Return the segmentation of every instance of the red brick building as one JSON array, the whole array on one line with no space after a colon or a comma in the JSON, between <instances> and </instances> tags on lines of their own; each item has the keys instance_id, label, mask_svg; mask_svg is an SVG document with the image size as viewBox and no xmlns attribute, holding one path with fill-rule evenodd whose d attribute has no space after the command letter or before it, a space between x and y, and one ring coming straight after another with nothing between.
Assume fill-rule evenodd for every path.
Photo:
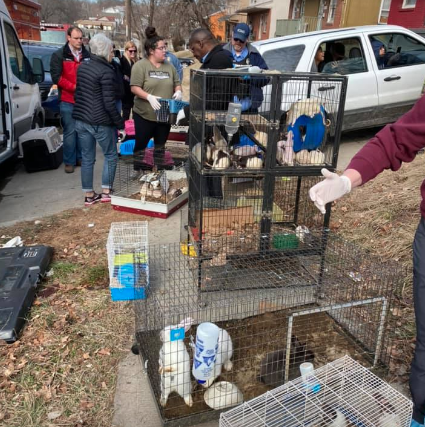
<instances>
[{"instance_id":1,"label":"red brick building","mask_svg":"<svg viewBox=\"0 0 425 427\"><path fill-rule=\"evenodd\" d=\"M421 0L392 0L391 3L388 19L388 24L399 25L408 28L425 28L425 1Z\"/></svg>"},{"instance_id":2,"label":"red brick building","mask_svg":"<svg viewBox=\"0 0 425 427\"><path fill-rule=\"evenodd\" d=\"M35 1L29 0L6 0L5 3L13 21L19 38L23 39L40 41L40 15L41 5Z\"/></svg>"}]
</instances>

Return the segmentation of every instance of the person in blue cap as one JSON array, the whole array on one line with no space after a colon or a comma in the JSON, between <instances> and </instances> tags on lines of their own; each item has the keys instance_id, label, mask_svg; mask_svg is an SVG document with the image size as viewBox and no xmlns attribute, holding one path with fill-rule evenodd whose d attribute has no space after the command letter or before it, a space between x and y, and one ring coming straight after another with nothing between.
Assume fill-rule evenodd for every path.
<instances>
[{"instance_id":1,"label":"person in blue cap","mask_svg":"<svg viewBox=\"0 0 425 427\"><path fill-rule=\"evenodd\" d=\"M234 29L232 39L230 42L223 46L224 49L230 51L232 55L233 63L234 68L243 67L257 67L260 69L268 70L268 66L261 55L256 48L249 43L250 27L245 23L238 23ZM262 87L267 83L267 79L252 78L247 85L247 90L243 97L240 100L242 104L242 111L257 112L263 100L263 94Z\"/></svg>"},{"instance_id":2,"label":"person in blue cap","mask_svg":"<svg viewBox=\"0 0 425 427\"><path fill-rule=\"evenodd\" d=\"M386 64L386 56L385 54L386 52L384 44L380 41L376 39L371 42L371 44L373 49L377 64L378 68L381 69L385 68Z\"/></svg>"}]
</instances>

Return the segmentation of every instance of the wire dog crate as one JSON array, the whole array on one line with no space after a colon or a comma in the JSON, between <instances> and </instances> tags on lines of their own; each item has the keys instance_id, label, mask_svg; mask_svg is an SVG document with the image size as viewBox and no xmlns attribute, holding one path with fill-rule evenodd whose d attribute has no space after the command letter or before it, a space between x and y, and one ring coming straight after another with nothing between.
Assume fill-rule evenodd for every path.
<instances>
[{"instance_id":1,"label":"wire dog crate","mask_svg":"<svg viewBox=\"0 0 425 427\"><path fill-rule=\"evenodd\" d=\"M299 175L318 175L323 167L334 169L336 165L342 123L347 81L345 76L294 73L289 74L264 71L260 73L251 73L235 70L191 70L190 119L189 140L192 160L202 174L223 175L230 173L255 173L284 170ZM230 103L241 104L242 111L235 111Z\"/></svg>"},{"instance_id":2,"label":"wire dog crate","mask_svg":"<svg viewBox=\"0 0 425 427\"><path fill-rule=\"evenodd\" d=\"M220 415L220 427L272 427L283 426L287 427L304 426L344 426L349 425L369 427L409 427L411 420L413 407L412 402L357 362L347 355L318 369L307 378L299 378L247 402Z\"/></svg>"},{"instance_id":3,"label":"wire dog crate","mask_svg":"<svg viewBox=\"0 0 425 427\"><path fill-rule=\"evenodd\" d=\"M184 169L175 168L171 170L162 170L154 172L147 170L135 169L142 161L146 159L146 156L121 156L118 160L116 171L111 186L114 190L111 199L111 203L114 209L164 218L166 218L186 203L188 199L188 187L186 175Z\"/></svg>"},{"instance_id":4,"label":"wire dog crate","mask_svg":"<svg viewBox=\"0 0 425 427\"><path fill-rule=\"evenodd\" d=\"M286 239L292 240L292 245L298 246L300 239L291 237L298 227L317 229L328 226L329 216L320 214L308 198L308 190L321 179L316 176L283 176L271 174L255 175L250 176L246 175L242 179L236 174L221 177L207 176L202 175L194 164L190 161L189 172L189 200L188 223L188 239L192 242L199 242L203 240L212 240L235 235L251 240L255 248L268 250L272 248L281 249L289 232L290 236Z\"/></svg>"},{"instance_id":5,"label":"wire dog crate","mask_svg":"<svg viewBox=\"0 0 425 427\"><path fill-rule=\"evenodd\" d=\"M111 297L113 301L145 299L147 296L147 290L149 286L149 266L147 254L148 240L148 224L145 220L144 222L128 222L112 223L109 232L107 242L107 252Z\"/></svg>"},{"instance_id":6,"label":"wire dog crate","mask_svg":"<svg viewBox=\"0 0 425 427\"><path fill-rule=\"evenodd\" d=\"M150 290L148 299L135 302L136 324L136 336L147 371L148 378L164 424L182 426L217 418L219 413L231 406L255 397L298 376L300 363L312 361L317 368L348 353L362 365L378 368L389 364L391 344L387 331L388 317L394 290L404 278L396 264L385 265L356 248L328 233L311 235L305 246L281 251L258 252L250 248L245 251L243 240L237 241L236 236L228 236L229 244L238 244L234 251L224 254L220 252L225 242L203 241L214 255L206 257L194 247L176 244L149 246ZM194 354L194 338L201 322L213 322L228 335L217 347L218 366L213 375L214 383L207 388L197 383L191 373ZM179 347L166 337L178 334Z\"/></svg>"}]
</instances>

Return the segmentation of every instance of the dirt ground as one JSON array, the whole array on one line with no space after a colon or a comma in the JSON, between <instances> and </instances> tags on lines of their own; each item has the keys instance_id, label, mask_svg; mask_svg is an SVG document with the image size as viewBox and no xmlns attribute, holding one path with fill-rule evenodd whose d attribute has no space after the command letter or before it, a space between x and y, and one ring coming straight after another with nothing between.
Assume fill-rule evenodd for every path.
<instances>
[{"instance_id":1,"label":"dirt ground","mask_svg":"<svg viewBox=\"0 0 425 427\"><path fill-rule=\"evenodd\" d=\"M25 245L40 244L54 247L54 256L50 267L52 275L42 282L21 338L13 344L0 343L0 424L9 427L27 426L48 427L55 425L105 427L111 424L117 368L118 363L131 347L134 321L134 314L130 303L112 303L109 292L106 250L106 241L111 222L151 219L112 210L110 205L99 204L88 208L69 210L53 216L0 229L0 245L15 236L20 235Z\"/></svg>"}]
</instances>

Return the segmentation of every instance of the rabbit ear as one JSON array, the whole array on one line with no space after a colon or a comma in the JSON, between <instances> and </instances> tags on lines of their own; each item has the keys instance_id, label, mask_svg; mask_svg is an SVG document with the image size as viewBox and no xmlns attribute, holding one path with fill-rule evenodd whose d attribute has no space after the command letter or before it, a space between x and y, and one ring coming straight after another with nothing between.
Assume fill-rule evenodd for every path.
<instances>
[{"instance_id":1,"label":"rabbit ear","mask_svg":"<svg viewBox=\"0 0 425 427\"><path fill-rule=\"evenodd\" d=\"M194 321L191 317L187 317L189 318L186 318L182 321L179 323L179 327L183 327L185 330L186 333L190 328Z\"/></svg>"}]
</instances>

